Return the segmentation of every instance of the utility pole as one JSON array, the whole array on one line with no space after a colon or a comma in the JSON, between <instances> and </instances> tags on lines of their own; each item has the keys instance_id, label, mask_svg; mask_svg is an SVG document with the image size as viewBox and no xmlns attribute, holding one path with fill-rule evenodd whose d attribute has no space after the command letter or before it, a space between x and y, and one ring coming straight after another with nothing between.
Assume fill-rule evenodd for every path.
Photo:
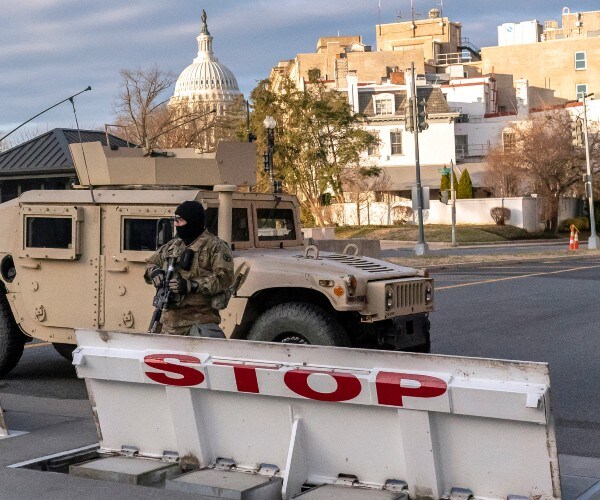
<instances>
[{"instance_id":1,"label":"utility pole","mask_svg":"<svg viewBox=\"0 0 600 500\"><path fill-rule=\"evenodd\" d=\"M409 97L409 105L412 111L412 124L411 126L414 137L415 163L416 171L416 182L418 205L418 222L419 228L418 237L418 241L415 247L415 254L420 255L427 254L429 249L424 237L423 216L423 196L421 182L420 166L419 147L418 135L421 129L426 127L426 121L424 127L420 125L420 121L417 100L417 95L416 80L414 62L411 62L411 73L410 92L408 92L409 88L407 86L407 97Z\"/></svg>"},{"instance_id":2,"label":"utility pole","mask_svg":"<svg viewBox=\"0 0 600 500\"><path fill-rule=\"evenodd\" d=\"M451 158L450 165L451 192L451 209L452 227L451 231L452 237L452 247L457 247L456 232L456 195L454 177L454 164Z\"/></svg>"},{"instance_id":3,"label":"utility pole","mask_svg":"<svg viewBox=\"0 0 600 500\"><path fill-rule=\"evenodd\" d=\"M594 94L589 94L583 93L582 99L583 103L584 123L584 135L586 159L586 181L585 186L589 204L590 227L591 233L588 242L588 249L598 249L600 245L599 239L596 233L596 227L592 183L592 175L590 162L588 126L586 103L586 98Z\"/></svg>"}]
</instances>

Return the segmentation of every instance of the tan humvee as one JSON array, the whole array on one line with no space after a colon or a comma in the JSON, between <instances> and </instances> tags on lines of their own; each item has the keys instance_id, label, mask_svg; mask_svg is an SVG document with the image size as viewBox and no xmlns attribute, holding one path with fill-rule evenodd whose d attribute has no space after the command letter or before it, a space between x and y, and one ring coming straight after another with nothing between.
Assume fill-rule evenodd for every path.
<instances>
[{"instance_id":1,"label":"tan humvee","mask_svg":"<svg viewBox=\"0 0 600 500\"><path fill-rule=\"evenodd\" d=\"M304 245L300 225L298 200L292 195L243 192L236 188L256 184L255 145L247 143L221 143L215 154L196 154L193 149L161 151L145 155L143 149L102 147L98 142L70 146L81 185L66 191L26 191L20 198L0 205L0 283L5 294L0 295L0 374L5 374L18 364L24 343L34 338L53 343L59 352L68 357L75 345L74 328L146 332L153 310L154 288L142 280L146 258L173 234L170 218L179 203L195 198L205 204L207 228L232 245L238 289L222 312L222 327L229 338L430 351L428 314L433 308L433 281L416 270L353 254L352 245L346 253L326 253Z\"/></svg>"}]
</instances>

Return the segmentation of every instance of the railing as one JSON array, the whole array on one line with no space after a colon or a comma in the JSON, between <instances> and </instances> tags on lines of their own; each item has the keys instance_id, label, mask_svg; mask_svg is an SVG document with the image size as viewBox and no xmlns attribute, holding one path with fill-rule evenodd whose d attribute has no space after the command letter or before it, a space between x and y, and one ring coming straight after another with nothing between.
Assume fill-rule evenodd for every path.
<instances>
[{"instance_id":1,"label":"railing","mask_svg":"<svg viewBox=\"0 0 600 500\"><path fill-rule=\"evenodd\" d=\"M490 147L488 144L469 144L467 145L456 145L455 148L456 159L462 159L472 157L483 157L487 155L489 151Z\"/></svg>"},{"instance_id":2,"label":"railing","mask_svg":"<svg viewBox=\"0 0 600 500\"><path fill-rule=\"evenodd\" d=\"M460 42L460 47L474 52L479 54L481 51L481 49L470 42L470 39L467 37L461 37Z\"/></svg>"},{"instance_id":3,"label":"railing","mask_svg":"<svg viewBox=\"0 0 600 500\"><path fill-rule=\"evenodd\" d=\"M441 54L436 55L435 61L437 65L443 65L458 64L472 62L473 58L471 54L460 52L455 53L451 53Z\"/></svg>"}]
</instances>

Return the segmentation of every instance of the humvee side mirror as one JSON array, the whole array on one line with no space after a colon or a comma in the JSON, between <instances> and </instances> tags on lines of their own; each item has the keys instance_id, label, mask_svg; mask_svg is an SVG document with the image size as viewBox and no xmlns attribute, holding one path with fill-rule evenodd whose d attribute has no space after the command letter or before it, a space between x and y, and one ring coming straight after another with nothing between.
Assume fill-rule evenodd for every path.
<instances>
[{"instance_id":1,"label":"humvee side mirror","mask_svg":"<svg viewBox=\"0 0 600 500\"><path fill-rule=\"evenodd\" d=\"M163 245L169 241L173 238L173 222L172 218L162 218L157 221L156 234L156 249Z\"/></svg>"}]
</instances>

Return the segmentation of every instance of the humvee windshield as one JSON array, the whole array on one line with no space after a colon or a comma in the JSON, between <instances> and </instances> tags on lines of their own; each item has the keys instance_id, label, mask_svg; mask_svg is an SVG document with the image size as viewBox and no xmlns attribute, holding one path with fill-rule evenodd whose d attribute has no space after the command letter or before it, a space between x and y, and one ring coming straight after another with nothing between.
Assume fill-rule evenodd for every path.
<instances>
[{"instance_id":1,"label":"humvee windshield","mask_svg":"<svg viewBox=\"0 0 600 500\"><path fill-rule=\"evenodd\" d=\"M258 235L259 241L286 240L296 240L296 233L294 223L294 214L292 209L280 209L260 208L256 210L257 216Z\"/></svg>"},{"instance_id":2,"label":"humvee windshield","mask_svg":"<svg viewBox=\"0 0 600 500\"><path fill-rule=\"evenodd\" d=\"M248 212L247 208L232 208L232 242L248 242L250 237L249 235ZM205 225L209 232L215 235L218 235L218 208L212 207L208 207L205 212Z\"/></svg>"}]
</instances>

